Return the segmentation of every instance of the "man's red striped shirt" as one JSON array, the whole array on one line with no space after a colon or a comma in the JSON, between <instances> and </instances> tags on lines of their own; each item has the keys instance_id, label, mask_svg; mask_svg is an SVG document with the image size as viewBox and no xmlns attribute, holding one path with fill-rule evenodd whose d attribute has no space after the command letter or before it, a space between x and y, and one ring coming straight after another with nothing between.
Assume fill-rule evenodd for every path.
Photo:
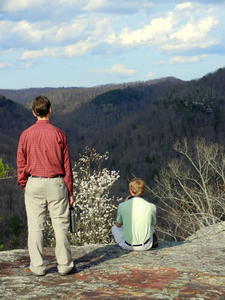
<instances>
[{"instance_id":1,"label":"man's red striped shirt","mask_svg":"<svg viewBox=\"0 0 225 300\"><path fill-rule=\"evenodd\" d=\"M35 124L23 131L20 137L17 154L17 166L18 184L23 187L25 187L29 176L52 177L59 175L63 176L70 196L73 196L73 179L70 156L66 134L60 129L51 124L48 120L38 120Z\"/></svg>"}]
</instances>

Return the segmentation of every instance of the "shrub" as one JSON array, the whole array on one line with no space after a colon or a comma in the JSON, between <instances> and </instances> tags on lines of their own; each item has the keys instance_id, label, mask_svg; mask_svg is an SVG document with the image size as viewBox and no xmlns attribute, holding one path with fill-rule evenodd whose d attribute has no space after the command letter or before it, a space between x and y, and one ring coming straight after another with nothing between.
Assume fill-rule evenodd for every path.
<instances>
[{"instance_id":1,"label":"shrub","mask_svg":"<svg viewBox=\"0 0 225 300\"><path fill-rule=\"evenodd\" d=\"M10 168L8 164L3 162L2 158L0 158L0 178L4 178L7 177L10 170Z\"/></svg>"},{"instance_id":2,"label":"shrub","mask_svg":"<svg viewBox=\"0 0 225 300\"><path fill-rule=\"evenodd\" d=\"M1 157L0 160L0 178L4 178L3 179L7 177L10 169L9 165L7 163L3 163L3 159ZM4 249L3 240L4 235L2 223L3 218L0 215L0 226L1 224L0 231L0 250L3 250Z\"/></svg>"},{"instance_id":3,"label":"shrub","mask_svg":"<svg viewBox=\"0 0 225 300\"><path fill-rule=\"evenodd\" d=\"M24 244L26 231L19 216L14 215L7 218L4 218L0 217L0 250L12 249L24 247Z\"/></svg>"},{"instance_id":4,"label":"shrub","mask_svg":"<svg viewBox=\"0 0 225 300\"><path fill-rule=\"evenodd\" d=\"M2 217L0 217L0 251L4 249L3 238L3 229L1 225L2 221Z\"/></svg>"}]
</instances>

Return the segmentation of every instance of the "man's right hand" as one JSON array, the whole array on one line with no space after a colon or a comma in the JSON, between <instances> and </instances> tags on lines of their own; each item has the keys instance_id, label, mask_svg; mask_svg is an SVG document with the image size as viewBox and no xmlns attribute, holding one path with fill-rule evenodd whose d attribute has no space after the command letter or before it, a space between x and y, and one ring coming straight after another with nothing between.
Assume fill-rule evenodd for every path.
<instances>
[{"instance_id":1,"label":"man's right hand","mask_svg":"<svg viewBox=\"0 0 225 300\"><path fill-rule=\"evenodd\" d=\"M129 195L123 200L126 201L128 200L133 196Z\"/></svg>"},{"instance_id":2,"label":"man's right hand","mask_svg":"<svg viewBox=\"0 0 225 300\"><path fill-rule=\"evenodd\" d=\"M69 206L72 207L74 206L74 196L72 195L73 196L69 196Z\"/></svg>"},{"instance_id":3,"label":"man's right hand","mask_svg":"<svg viewBox=\"0 0 225 300\"><path fill-rule=\"evenodd\" d=\"M122 227L124 225L116 222L115 223L114 221L114 225L117 227Z\"/></svg>"}]
</instances>

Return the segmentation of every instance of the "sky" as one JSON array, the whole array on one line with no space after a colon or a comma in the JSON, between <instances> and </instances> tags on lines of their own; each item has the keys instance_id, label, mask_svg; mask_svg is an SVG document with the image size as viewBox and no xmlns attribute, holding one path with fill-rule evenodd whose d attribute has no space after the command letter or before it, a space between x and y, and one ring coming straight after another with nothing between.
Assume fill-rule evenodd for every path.
<instances>
[{"instance_id":1,"label":"sky","mask_svg":"<svg viewBox=\"0 0 225 300\"><path fill-rule=\"evenodd\" d=\"M0 0L0 89L19 89L35 87L87 87L106 84L150 80L170 76L186 80L196 79L225 66L225 0L199 0L193 1L161 0Z\"/></svg>"}]
</instances>

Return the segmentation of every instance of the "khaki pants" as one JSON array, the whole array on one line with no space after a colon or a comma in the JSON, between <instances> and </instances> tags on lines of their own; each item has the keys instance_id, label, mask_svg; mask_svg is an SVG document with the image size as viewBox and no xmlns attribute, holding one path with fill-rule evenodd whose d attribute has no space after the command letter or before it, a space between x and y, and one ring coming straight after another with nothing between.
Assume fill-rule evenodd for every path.
<instances>
[{"instance_id":1,"label":"khaki pants","mask_svg":"<svg viewBox=\"0 0 225 300\"><path fill-rule=\"evenodd\" d=\"M73 263L70 246L68 238L69 214L69 210L68 193L63 178L58 177L56 178L41 178L29 177L25 190L25 203L27 215L28 227L28 248L30 256L30 267L31 271L39 275L45 272L46 265L45 267L43 260L43 232L47 209L49 210L56 239L56 244L55 253L58 265L58 271L61 273L69 272L73 267Z\"/></svg>"},{"instance_id":2,"label":"khaki pants","mask_svg":"<svg viewBox=\"0 0 225 300\"><path fill-rule=\"evenodd\" d=\"M151 237L147 243L140 246L134 246L126 244L126 243L123 237L123 225L122 227L118 227L114 225L112 227L112 233L116 242L121 248L126 250L141 251L147 250L151 249L151 248L153 244L153 237Z\"/></svg>"}]
</instances>

